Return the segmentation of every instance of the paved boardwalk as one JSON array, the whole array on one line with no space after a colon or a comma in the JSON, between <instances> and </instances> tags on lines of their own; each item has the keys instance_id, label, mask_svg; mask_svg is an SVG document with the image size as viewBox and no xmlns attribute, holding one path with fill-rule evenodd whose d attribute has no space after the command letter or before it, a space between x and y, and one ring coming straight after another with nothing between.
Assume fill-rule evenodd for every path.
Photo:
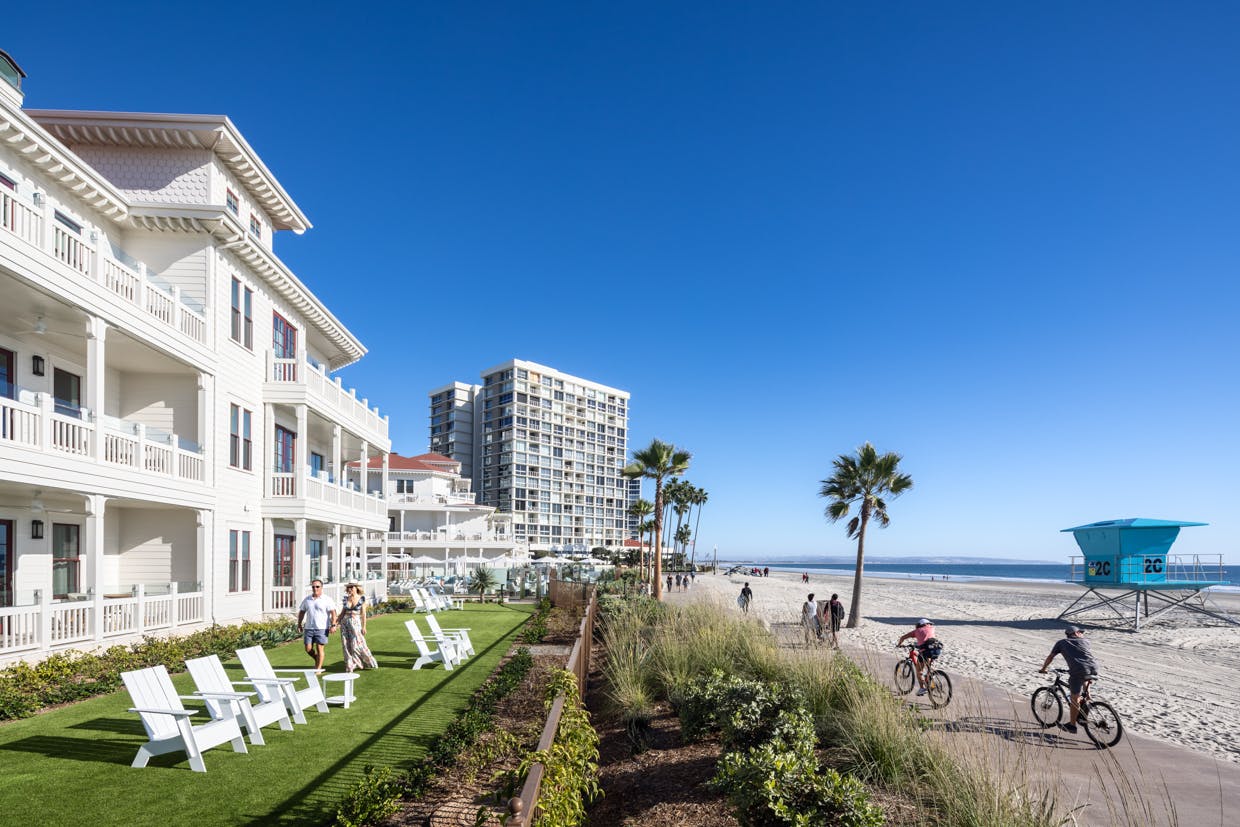
<instances>
[{"instance_id":1,"label":"paved boardwalk","mask_svg":"<svg viewBox=\"0 0 1240 827\"><path fill-rule=\"evenodd\" d=\"M1082 731L1074 735L1056 729L1044 730L1032 717L1028 696L1016 696L1000 688L953 673L947 668L954 685L953 701L943 710L933 710L924 699L909 695L909 703L938 725L933 731L961 746L960 754L977 756L991 767L1008 768L1009 775L1033 786L1054 788L1059 805L1073 810L1069 825L1182 825L1186 827L1229 827L1240 824L1240 766L1179 746L1126 732L1119 745L1109 750L1097 750ZM848 648L845 652L886 686L893 686L892 675L900 653ZM801 630L796 625L776 626L773 630L781 644L790 648L806 648ZM669 602L689 602L692 593L669 593ZM1097 695L1105 699L1105 683L1099 682ZM1120 710L1122 716L1137 715L1140 711Z\"/></svg>"}]
</instances>

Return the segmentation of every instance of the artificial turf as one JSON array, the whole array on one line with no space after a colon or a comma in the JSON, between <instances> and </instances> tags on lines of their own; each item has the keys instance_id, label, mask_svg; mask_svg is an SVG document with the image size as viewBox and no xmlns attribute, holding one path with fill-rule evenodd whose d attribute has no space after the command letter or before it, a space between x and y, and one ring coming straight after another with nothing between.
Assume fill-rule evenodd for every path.
<instances>
[{"instance_id":1,"label":"artificial turf","mask_svg":"<svg viewBox=\"0 0 1240 827\"><path fill-rule=\"evenodd\" d=\"M71 825L191 824L195 825L322 824L333 819L337 802L368 766L407 766L424 756L428 747L465 706L472 693L490 675L533 607L524 604L474 605L439 616L443 626L470 627L476 655L449 673L440 664L411 671L414 650L403 622L414 616L403 612L369 619L367 640L381 668L362 672L355 683L356 699L348 711L333 705L327 715L308 709L306 723L286 732L273 725L263 728L265 747L247 744L248 754L234 753L228 743L204 752L207 773L192 773L182 752L156 757L142 770L128 766L146 737L138 716L126 711L133 704L124 690L0 726L0 753L4 773L0 785L0 814L27 823ZM275 668L313 665L297 641L267 651ZM327 672L344 671L339 639L334 632L328 644ZM172 677L182 695L195 690L187 673ZM244 679L234 659L224 662L232 680Z\"/></svg>"}]
</instances>

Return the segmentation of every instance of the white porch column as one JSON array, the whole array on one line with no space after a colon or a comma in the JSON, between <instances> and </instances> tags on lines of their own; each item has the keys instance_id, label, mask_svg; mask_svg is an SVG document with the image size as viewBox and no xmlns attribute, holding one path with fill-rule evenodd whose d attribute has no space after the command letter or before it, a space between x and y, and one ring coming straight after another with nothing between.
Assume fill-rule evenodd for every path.
<instances>
[{"instance_id":1,"label":"white porch column","mask_svg":"<svg viewBox=\"0 0 1240 827\"><path fill-rule=\"evenodd\" d=\"M87 385L86 401L91 410L95 425L95 437L92 454L96 461L103 461L105 443L103 421L105 400L106 344L107 324L101 319L95 316L89 316L86 322L87 360Z\"/></svg>"},{"instance_id":2,"label":"white porch column","mask_svg":"<svg viewBox=\"0 0 1240 827\"><path fill-rule=\"evenodd\" d=\"M309 455L308 412L306 405L300 404L295 407L297 434L295 440L293 461L294 467L294 484L296 496L304 499L307 495L306 481Z\"/></svg>"},{"instance_id":3,"label":"white porch column","mask_svg":"<svg viewBox=\"0 0 1240 827\"><path fill-rule=\"evenodd\" d=\"M381 498L387 500L389 496L390 452L384 452L382 459L382 468L380 494Z\"/></svg>"},{"instance_id":4,"label":"white porch column","mask_svg":"<svg viewBox=\"0 0 1240 827\"><path fill-rule=\"evenodd\" d=\"M306 519L298 519L293 521L295 535L292 568L293 596L294 603L299 602L304 595L309 584L309 551L308 544L307 523Z\"/></svg>"},{"instance_id":5,"label":"white porch column","mask_svg":"<svg viewBox=\"0 0 1240 827\"><path fill-rule=\"evenodd\" d=\"M197 427L195 439L202 453L204 468L204 483L208 486L213 486L215 478L215 472L210 435L214 433L214 412L211 376L200 372L196 375L197 395Z\"/></svg>"},{"instance_id":6,"label":"white porch column","mask_svg":"<svg viewBox=\"0 0 1240 827\"><path fill-rule=\"evenodd\" d=\"M341 564L341 573L344 574L344 560L343 535L342 526L336 523L332 530L333 541L339 551ZM363 549L363 555L365 553Z\"/></svg>"},{"instance_id":7,"label":"white porch column","mask_svg":"<svg viewBox=\"0 0 1240 827\"><path fill-rule=\"evenodd\" d=\"M263 497L271 497L273 493L272 476L274 469L275 424L274 407L272 403L264 403L264 411L263 432L265 436L259 454L255 459L263 467L263 478L264 482ZM268 546L269 550L273 546Z\"/></svg>"},{"instance_id":8,"label":"white porch column","mask_svg":"<svg viewBox=\"0 0 1240 827\"><path fill-rule=\"evenodd\" d=\"M89 584L88 590L93 596L92 608L91 629L93 638L97 643L103 639L103 594L102 573L105 535L104 530L104 516L107 498L96 494L87 494L85 498L85 537L81 551L85 563L82 582L79 587Z\"/></svg>"},{"instance_id":9,"label":"white porch column","mask_svg":"<svg viewBox=\"0 0 1240 827\"><path fill-rule=\"evenodd\" d=\"M341 463L342 459L341 432L341 427L337 424L332 424L332 469L334 477L334 483L339 486L344 484L345 478L344 470Z\"/></svg>"},{"instance_id":10,"label":"white porch column","mask_svg":"<svg viewBox=\"0 0 1240 827\"><path fill-rule=\"evenodd\" d=\"M368 479L369 475L368 466L368 458L369 446L367 440L362 440L360 451L359 489L364 495L368 488Z\"/></svg>"},{"instance_id":11,"label":"white porch column","mask_svg":"<svg viewBox=\"0 0 1240 827\"><path fill-rule=\"evenodd\" d=\"M261 550L262 559L259 569L261 573L262 607L265 612L277 611L273 603L274 569L274 522L269 518L263 518L263 539Z\"/></svg>"},{"instance_id":12,"label":"white porch column","mask_svg":"<svg viewBox=\"0 0 1240 827\"><path fill-rule=\"evenodd\" d=\"M206 617L214 620L214 603L215 599L214 578L214 558L208 562L208 545L212 537L212 512L206 509L195 509L196 529L195 533L196 551L195 577L204 596L204 610ZM174 596L173 609L175 626L178 619L176 615L176 600Z\"/></svg>"}]
</instances>

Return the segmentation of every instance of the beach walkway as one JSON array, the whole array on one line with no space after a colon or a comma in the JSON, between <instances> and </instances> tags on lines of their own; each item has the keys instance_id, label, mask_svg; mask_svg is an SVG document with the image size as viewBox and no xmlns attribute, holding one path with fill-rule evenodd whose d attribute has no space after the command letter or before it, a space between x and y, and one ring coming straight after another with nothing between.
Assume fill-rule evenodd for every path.
<instances>
[{"instance_id":1,"label":"beach walkway","mask_svg":"<svg viewBox=\"0 0 1240 827\"><path fill-rule=\"evenodd\" d=\"M1112 750L1097 750L1082 731L1075 735L1056 729L1045 730L1033 719L1028 697L948 669L954 685L953 701L943 710L933 710L925 699L910 695L907 702L938 725L932 730L960 747L958 754L1000 768L1032 789L1054 789L1060 808L1073 810L1072 825L1189 825L1193 827L1227 827L1240 822L1240 765L1183 746L1125 731L1124 739ZM885 686L890 686L898 654L845 643L844 652ZM829 656L831 649L807 647L798 624L777 621L769 625L783 646ZM714 599L709 588L667 594L670 604ZM1098 697L1107 698L1106 684L1099 683ZM1202 720L1202 727L1219 726L1218 722ZM1123 708L1121 715L1135 714Z\"/></svg>"}]
</instances>

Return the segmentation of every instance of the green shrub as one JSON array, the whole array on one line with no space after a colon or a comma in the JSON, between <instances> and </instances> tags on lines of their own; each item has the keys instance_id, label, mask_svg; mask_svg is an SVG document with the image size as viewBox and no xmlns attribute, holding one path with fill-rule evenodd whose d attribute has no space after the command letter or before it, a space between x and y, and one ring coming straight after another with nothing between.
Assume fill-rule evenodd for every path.
<instances>
[{"instance_id":1,"label":"green shrub","mask_svg":"<svg viewBox=\"0 0 1240 827\"><path fill-rule=\"evenodd\" d=\"M812 719L804 709L782 709L773 721L768 739L748 748L724 753L712 785L726 794L735 808L738 821L746 827L775 827L780 824L807 827L829 824L844 827L875 827L884 823L881 811L869 802L868 790L855 778L842 776L833 769L820 767L814 752L815 738Z\"/></svg>"},{"instance_id":2,"label":"green shrub","mask_svg":"<svg viewBox=\"0 0 1240 827\"><path fill-rule=\"evenodd\" d=\"M782 685L731 675L715 669L709 677L690 684L681 707L682 729L688 739L696 739L711 731L718 730L722 732L725 749L746 749L771 739L782 712L802 709L803 704L797 692Z\"/></svg>"},{"instance_id":3,"label":"green shrub","mask_svg":"<svg viewBox=\"0 0 1240 827\"><path fill-rule=\"evenodd\" d=\"M352 786L345 795L335 814L335 824L341 827L359 827L377 822L399 811L400 784L392 770L388 767L376 768L367 764L363 771L363 778Z\"/></svg>"}]
</instances>

